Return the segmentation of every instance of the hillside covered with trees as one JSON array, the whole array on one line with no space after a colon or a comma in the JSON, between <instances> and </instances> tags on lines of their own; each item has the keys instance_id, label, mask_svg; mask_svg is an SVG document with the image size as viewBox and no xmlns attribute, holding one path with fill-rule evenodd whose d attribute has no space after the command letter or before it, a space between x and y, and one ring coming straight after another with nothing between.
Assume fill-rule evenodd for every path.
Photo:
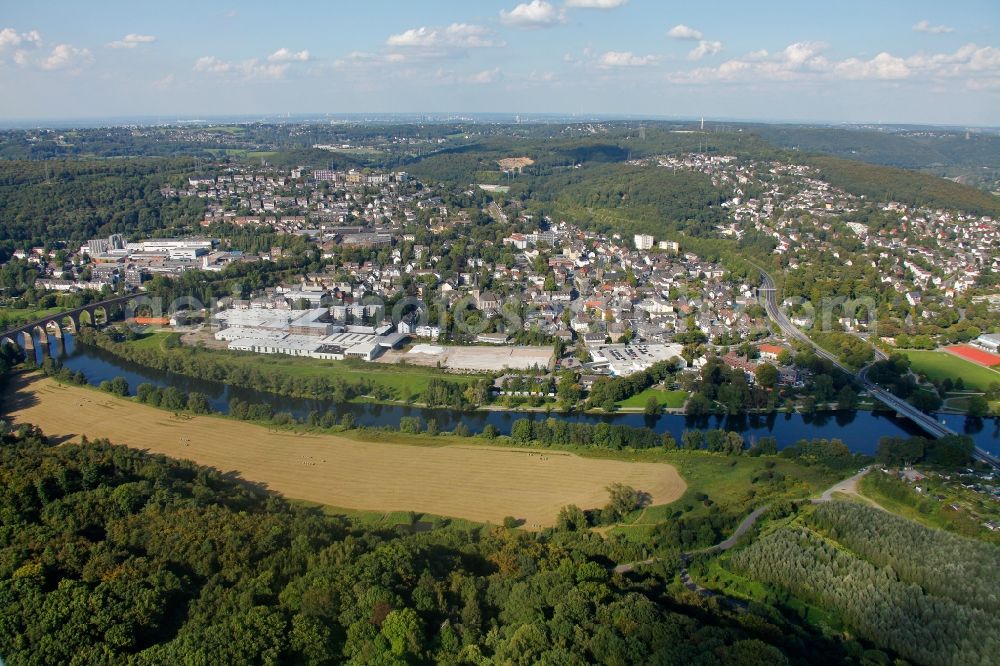
<instances>
[{"instance_id":1,"label":"hillside covered with trees","mask_svg":"<svg viewBox=\"0 0 1000 666\"><path fill-rule=\"evenodd\" d=\"M137 234L153 234L158 230L172 228L190 228L202 219L204 204L199 198L165 199L159 189L171 181L186 182L186 175L193 167L193 162L187 159L164 160L146 159L141 160L91 161L0 161L0 244L41 245L55 241L81 241L114 233Z\"/></svg>"},{"instance_id":2,"label":"hillside covered with trees","mask_svg":"<svg viewBox=\"0 0 1000 666\"><path fill-rule=\"evenodd\" d=\"M630 577L609 574L608 563L634 554L630 548L585 532L555 530L538 535L496 527L461 527L438 521L421 530L405 524L396 529L372 528L352 520L293 505L219 472L101 442L51 447L37 430L26 426L3 435L0 447L0 652L8 663L382 663L610 663L769 664L792 663L848 663L849 646L763 611L740 614L691 598L667 596L664 577L673 577L672 566Z\"/></svg>"},{"instance_id":3,"label":"hillside covered with trees","mask_svg":"<svg viewBox=\"0 0 1000 666\"><path fill-rule=\"evenodd\" d=\"M899 201L910 205L957 209L983 215L1000 216L1000 199L993 195L943 178L910 170L869 164L826 156L813 156L803 161L818 169L822 178L833 185L854 194L878 201Z\"/></svg>"}]
</instances>

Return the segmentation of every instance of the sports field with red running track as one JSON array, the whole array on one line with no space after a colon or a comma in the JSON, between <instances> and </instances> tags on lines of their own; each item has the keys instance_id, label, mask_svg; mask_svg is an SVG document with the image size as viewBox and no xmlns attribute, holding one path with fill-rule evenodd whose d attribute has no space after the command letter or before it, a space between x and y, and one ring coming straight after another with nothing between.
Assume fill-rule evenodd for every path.
<instances>
[{"instance_id":1,"label":"sports field with red running track","mask_svg":"<svg viewBox=\"0 0 1000 666\"><path fill-rule=\"evenodd\" d=\"M944 348L946 351L967 360L982 366L989 367L1000 365L1000 355L993 354L991 353L970 345L955 345Z\"/></svg>"}]
</instances>

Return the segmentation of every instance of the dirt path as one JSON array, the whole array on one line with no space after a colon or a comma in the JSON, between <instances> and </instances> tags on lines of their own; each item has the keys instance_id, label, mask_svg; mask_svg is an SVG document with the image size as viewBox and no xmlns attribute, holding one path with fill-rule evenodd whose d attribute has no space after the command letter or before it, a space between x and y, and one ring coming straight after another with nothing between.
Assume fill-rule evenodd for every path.
<instances>
[{"instance_id":1,"label":"dirt path","mask_svg":"<svg viewBox=\"0 0 1000 666\"><path fill-rule=\"evenodd\" d=\"M607 501L607 486L618 481L651 494L654 504L670 503L682 495L687 486L674 466L658 463L641 463L585 458L563 452L469 445L418 446L380 442L364 442L334 435L294 433L216 416L177 415L88 388L58 385L54 380L16 376L10 383L3 403L14 423L34 423L55 441L75 441L84 435L197 462L257 482L285 496L343 508L380 511L414 511L499 523L507 515L523 520L527 529L552 525L561 507L570 503L585 507L603 506Z\"/></svg>"},{"instance_id":2,"label":"dirt path","mask_svg":"<svg viewBox=\"0 0 1000 666\"><path fill-rule=\"evenodd\" d=\"M873 500L861 494L858 489L858 484L862 478L871 470L868 466L851 477L837 483L823 492L820 498L811 500L814 504L830 502L834 499L833 494L838 493L862 500L873 507L883 511L887 511L886 509Z\"/></svg>"},{"instance_id":3,"label":"dirt path","mask_svg":"<svg viewBox=\"0 0 1000 666\"><path fill-rule=\"evenodd\" d=\"M718 543L702 549L681 554L682 559L686 560L694 555L715 552L724 552L735 546L741 537L745 535L767 509L768 505L759 507L746 516L729 537ZM857 489L857 483L871 469L867 467L848 479L840 481L824 491L820 497L808 501L814 504L826 503L834 500L833 493L840 493L858 498L883 511L887 511L876 502L860 494ZM613 570L617 573L625 573L633 571L637 566L655 563L662 558L652 558L642 561L619 564ZM688 584L690 580L687 573L686 566L681 569L682 579L688 577L685 584L690 589L697 591Z\"/></svg>"}]
</instances>

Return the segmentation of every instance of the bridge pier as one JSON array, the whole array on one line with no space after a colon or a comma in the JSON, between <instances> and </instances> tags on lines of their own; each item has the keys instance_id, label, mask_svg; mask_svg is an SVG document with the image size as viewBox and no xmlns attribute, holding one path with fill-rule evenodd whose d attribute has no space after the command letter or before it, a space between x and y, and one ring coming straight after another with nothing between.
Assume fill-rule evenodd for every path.
<instances>
[{"instance_id":1,"label":"bridge pier","mask_svg":"<svg viewBox=\"0 0 1000 666\"><path fill-rule=\"evenodd\" d=\"M46 322L42 329L47 333L51 332L55 338L61 340L63 336L62 326L59 320L54 320L54 319Z\"/></svg>"},{"instance_id":2,"label":"bridge pier","mask_svg":"<svg viewBox=\"0 0 1000 666\"><path fill-rule=\"evenodd\" d=\"M35 347L32 333L30 329L20 331L17 335L20 340L20 347L26 352L34 352Z\"/></svg>"}]
</instances>

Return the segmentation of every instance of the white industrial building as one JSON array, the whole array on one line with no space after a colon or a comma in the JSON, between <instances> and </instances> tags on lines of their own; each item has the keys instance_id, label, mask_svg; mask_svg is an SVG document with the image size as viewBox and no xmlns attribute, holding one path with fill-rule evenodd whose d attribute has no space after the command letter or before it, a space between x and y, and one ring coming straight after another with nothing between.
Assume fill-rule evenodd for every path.
<instances>
[{"instance_id":1,"label":"white industrial building","mask_svg":"<svg viewBox=\"0 0 1000 666\"><path fill-rule=\"evenodd\" d=\"M392 325L376 328L364 326L345 326L335 324L327 307L307 310L230 309L217 314L216 320L220 328L213 336L218 340L228 342L228 349L265 354L283 354L333 360L356 358L368 361L375 360L384 350L398 346L407 336L392 332Z\"/></svg>"},{"instance_id":2,"label":"white industrial building","mask_svg":"<svg viewBox=\"0 0 1000 666\"><path fill-rule=\"evenodd\" d=\"M165 255L171 259L193 259L211 252L213 248L213 241L209 239L191 238L189 239L155 239L137 242L131 242L126 244L125 248L130 256L139 256L148 255L161 256Z\"/></svg>"}]
</instances>

